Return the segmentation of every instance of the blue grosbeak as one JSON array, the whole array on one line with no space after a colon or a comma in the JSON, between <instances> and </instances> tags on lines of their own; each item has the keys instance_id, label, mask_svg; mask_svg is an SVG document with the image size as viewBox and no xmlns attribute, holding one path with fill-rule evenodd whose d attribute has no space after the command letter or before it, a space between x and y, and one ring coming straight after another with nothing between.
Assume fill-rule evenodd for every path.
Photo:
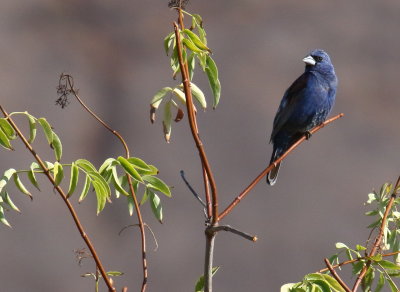
<instances>
[{"instance_id":1,"label":"blue grosbeak","mask_svg":"<svg viewBox=\"0 0 400 292\"><path fill-rule=\"evenodd\" d=\"M337 78L329 56L324 50L316 49L303 59L306 64L305 71L286 91L283 97L275 117L273 125L273 129L270 140L273 144L273 151L270 163L274 162L303 135L310 137L309 130L324 122L334 104L337 86ZM267 174L267 183L270 185L275 185L281 162L279 163Z\"/></svg>"}]
</instances>

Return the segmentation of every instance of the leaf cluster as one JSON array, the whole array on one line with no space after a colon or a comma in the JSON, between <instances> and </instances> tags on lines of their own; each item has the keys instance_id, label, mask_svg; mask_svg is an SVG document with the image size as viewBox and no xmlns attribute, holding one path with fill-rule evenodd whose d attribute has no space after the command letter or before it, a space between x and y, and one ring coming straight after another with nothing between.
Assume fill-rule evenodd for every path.
<instances>
[{"instance_id":1,"label":"leaf cluster","mask_svg":"<svg viewBox=\"0 0 400 292\"><path fill-rule=\"evenodd\" d=\"M178 32L181 40L182 54L183 61L187 66L190 79L192 81L196 65L196 59L203 72L206 73L213 96L213 108L215 109L219 103L221 92L221 86L218 75L218 69L215 62L211 56L211 50L208 48L206 34L201 16L197 14L191 14L182 10L182 12L190 16L192 20L190 29L183 29ZM172 124L172 110L176 110L174 122L179 122L184 116L182 106L186 105L186 98L183 89L183 83L173 87L165 87L159 90L154 96L150 103L151 108L150 117L152 124L156 118L156 112L164 100L163 121L163 130L166 141L169 142L171 134ZM170 65L173 72L173 79L181 70L178 55L178 46L175 32L172 32L164 38L164 48L167 55L170 55ZM197 102L204 111L207 107L207 102L204 94L200 88L192 82L190 82L192 94Z\"/></svg>"}]
</instances>

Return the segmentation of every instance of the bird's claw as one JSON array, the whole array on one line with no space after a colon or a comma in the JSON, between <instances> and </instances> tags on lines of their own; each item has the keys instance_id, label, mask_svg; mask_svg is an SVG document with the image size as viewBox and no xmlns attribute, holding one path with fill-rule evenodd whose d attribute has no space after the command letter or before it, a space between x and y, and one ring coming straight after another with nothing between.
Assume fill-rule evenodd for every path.
<instances>
[{"instance_id":1,"label":"bird's claw","mask_svg":"<svg viewBox=\"0 0 400 292\"><path fill-rule=\"evenodd\" d=\"M306 131L305 134L306 140L309 140L311 138L312 134L310 131Z\"/></svg>"}]
</instances>

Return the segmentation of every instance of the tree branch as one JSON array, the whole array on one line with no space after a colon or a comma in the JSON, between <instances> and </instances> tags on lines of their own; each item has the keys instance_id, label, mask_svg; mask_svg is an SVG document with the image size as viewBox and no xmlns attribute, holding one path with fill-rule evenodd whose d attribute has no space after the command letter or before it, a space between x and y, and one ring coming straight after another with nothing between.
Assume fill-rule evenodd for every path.
<instances>
[{"instance_id":1,"label":"tree branch","mask_svg":"<svg viewBox=\"0 0 400 292\"><path fill-rule=\"evenodd\" d=\"M84 229L79 219L77 214L72 205L69 201L64 191L56 183L54 179L51 175L49 170L46 166L43 161L32 147L20 130L12 119L0 104L0 109L22 141L34 157L39 164L43 170L45 174L61 197L66 205L82 238L85 242L89 249L103 278L110 292L114 292L116 291L110 279L106 273L104 268L94 247Z\"/></svg>"},{"instance_id":2,"label":"tree branch","mask_svg":"<svg viewBox=\"0 0 400 292\"><path fill-rule=\"evenodd\" d=\"M127 160L130 156L130 152L127 144L120 133L113 129L91 110L83 101L79 96L76 89L74 88L74 84L72 76L67 74L61 74L59 88L60 89L64 88L68 94L68 92L72 93L85 110L91 115L102 125L113 134L117 137L124 147ZM141 291L143 292L146 290L148 275L148 271L146 255L146 240L144 226L145 225L143 221L138 201L135 193L130 175L126 174L131 196L133 200L136 212L140 230L141 236L142 260L143 279ZM62 81L66 82L65 87L63 87Z\"/></svg>"},{"instance_id":3,"label":"tree branch","mask_svg":"<svg viewBox=\"0 0 400 292\"><path fill-rule=\"evenodd\" d=\"M246 239L254 242L258 240L258 239L256 236L250 235L249 234L238 230L228 225L218 225L220 226L209 227L208 229L213 232L225 231L233 233L242 237Z\"/></svg>"},{"instance_id":4,"label":"tree branch","mask_svg":"<svg viewBox=\"0 0 400 292\"><path fill-rule=\"evenodd\" d=\"M279 158L272 163L264 170L251 182L249 186L244 189L234 200L218 217L218 222L231 212L234 207L249 193L249 191L253 189L261 179L269 173L277 164L283 160L296 148L307 139L304 135L295 143ZM326 121L320 125L313 128L310 132L311 134L315 133L325 126L340 118L345 115L342 113Z\"/></svg>"},{"instance_id":5,"label":"tree branch","mask_svg":"<svg viewBox=\"0 0 400 292\"><path fill-rule=\"evenodd\" d=\"M330 263L328 259L326 257L324 260L327 267L331 273L332 275L345 290L347 292L352 292L351 290L339 276L333 268Z\"/></svg>"},{"instance_id":6,"label":"tree branch","mask_svg":"<svg viewBox=\"0 0 400 292\"><path fill-rule=\"evenodd\" d=\"M390 199L386 207L386 208L380 227L379 233L375 240L374 245L369 254L368 253L368 257L370 257L374 256L377 252L383 239L384 231L387 222L387 218L389 214L397 195L396 192L400 185L400 176L399 176ZM354 284L352 292L358 291L357 290L369 267L371 263L370 259L363 268L357 278Z\"/></svg>"}]
</instances>

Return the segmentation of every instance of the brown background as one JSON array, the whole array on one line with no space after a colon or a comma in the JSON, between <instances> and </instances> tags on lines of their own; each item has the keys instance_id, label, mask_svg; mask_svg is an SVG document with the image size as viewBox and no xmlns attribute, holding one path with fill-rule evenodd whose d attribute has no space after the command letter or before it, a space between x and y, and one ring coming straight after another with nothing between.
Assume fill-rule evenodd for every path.
<instances>
[{"instance_id":1,"label":"brown background","mask_svg":"<svg viewBox=\"0 0 400 292\"><path fill-rule=\"evenodd\" d=\"M302 58L313 48L323 48L329 52L339 78L339 89L333 114L344 112L346 116L317 134L284 162L277 185L272 188L261 182L224 222L258 236L260 240L255 244L229 234L219 234L216 246L215 264L223 266L215 278L215 291L278 291L282 284L300 280L303 275L323 268L323 258L334 253L334 243L340 240L351 245L364 242L368 235L366 227L372 219L363 217L367 192L399 176L399 52L400 2L391 0L377 1L260 1L200 1L192 0L188 10L203 15L214 58L219 66L222 89L221 103L217 110L199 114L199 127L219 187L221 207L225 206L266 166L271 150L268 140L277 107L284 91L303 70ZM135 155L157 165L162 179L174 186L172 199L162 197L166 222L161 226L153 217L148 204L143 207L144 218L157 235L159 246L157 253L152 251L154 245L149 235L148 240L150 275L148 291L193 291L195 281L202 272L204 245L204 221L200 205L194 200L179 177L179 170L184 169L195 189L201 189L199 160L186 121L174 125L170 145L163 141L160 121L151 126L148 115L149 101L158 88L175 84L170 75L169 62L162 49L162 38L171 31L175 13L167 8L166 1L88 1L9 1L2 1L0 13L0 65L1 103L9 111L28 111L38 117L47 116L63 140L65 162L85 157L99 166L106 158L121 155L122 149L113 136L104 130L73 101L64 111L54 105L58 77L61 72L71 73L86 102L102 117L125 136ZM33 203L12 188L12 196L23 213L8 212L7 217L14 228L1 227L1 291L94 291L93 282L79 276L95 267L89 259L79 268L72 251L84 246L64 205L45 180L41 178L42 193L35 192ZM139 232L133 228L118 237L120 228L137 220L128 216L124 199L115 200L96 218L94 194L79 206L75 197L73 201L107 268L126 272L125 276L116 280L118 287L129 285L131 291L137 291L141 281ZM14 142L17 152L0 152L1 169L29 167L32 158L19 142ZM53 160L41 134L35 145L41 155ZM194 80L211 97L205 78L198 72Z\"/></svg>"}]
</instances>

